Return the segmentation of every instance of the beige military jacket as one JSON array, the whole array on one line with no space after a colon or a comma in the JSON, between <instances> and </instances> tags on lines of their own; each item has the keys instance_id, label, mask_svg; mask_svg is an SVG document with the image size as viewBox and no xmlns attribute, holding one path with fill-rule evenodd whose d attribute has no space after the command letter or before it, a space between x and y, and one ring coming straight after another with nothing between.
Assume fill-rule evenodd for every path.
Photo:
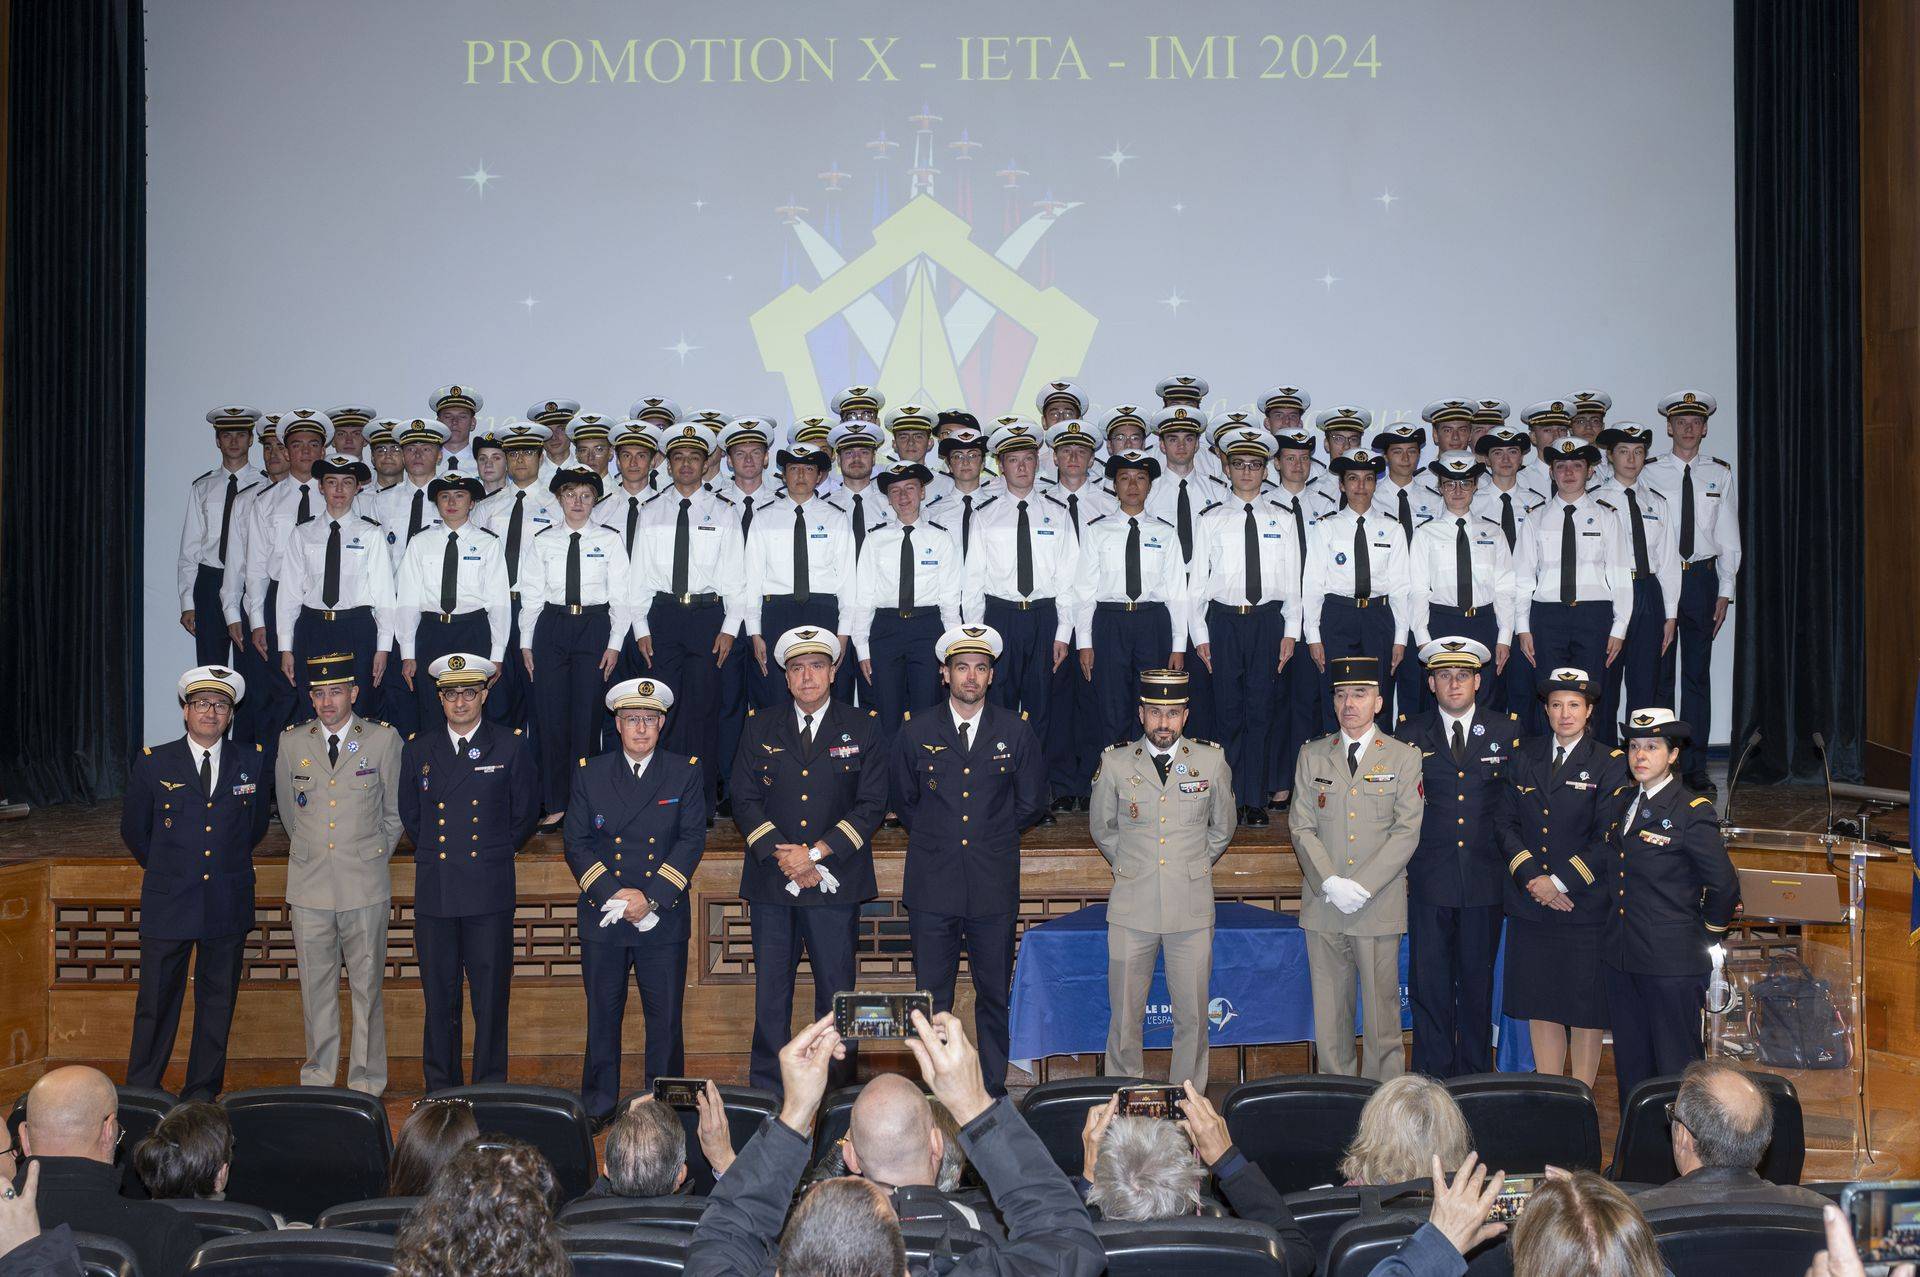
<instances>
[{"instance_id":1,"label":"beige military jacket","mask_svg":"<svg viewBox=\"0 0 1920 1277\"><path fill-rule=\"evenodd\" d=\"M403 830L398 809L402 743L399 733L388 725L353 716L344 727L337 763L329 764L327 732L317 719L288 728L280 740L275 782L280 819L290 838L286 901L293 906L345 911L391 900L390 857Z\"/></svg>"},{"instance_id":2,"label":"beige military jacket","mask_svg":"<svg viewBox=\"0 0 1920 1277\"><path fill-rule=\"evenodd\" d=\"M1420 750L1376 731L1355 772L1349 775L1344 739L1338 731L1306 743L1299 752L1289 814L1289 832L1305 879L1299 923L1306 930L1361 936L1399 935L1407 930L1405 868L1418 843L1424 805ZM1351 878L1372 895L1357 912L1346 915L1325 898L1321 884L1329 877Z\"/></svg>"},{"instance_id":3,"label":"beige military jacket","mask_svg":"<svg viewBox=\"0 0 1920 1277\"><path fill-rule=\"evenodd\" d=\"M1182 737L1173 746L1174 763L1163 786L1145 738L1106 749L1093 781L1089 819L1093 839L1116 876L1108 904L1108 921L1144 932L1174 933L1212 926L1214 916L1212 866L1231 842L1238 821L1231 774L1223 749L1210 742Z\"/></svg>"}]
</instances>

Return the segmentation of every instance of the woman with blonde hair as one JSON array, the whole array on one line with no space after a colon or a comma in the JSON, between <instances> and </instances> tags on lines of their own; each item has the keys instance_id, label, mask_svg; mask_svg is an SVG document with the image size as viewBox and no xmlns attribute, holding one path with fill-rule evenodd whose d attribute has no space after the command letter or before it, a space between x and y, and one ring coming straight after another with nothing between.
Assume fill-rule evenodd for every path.
<instances>
[{"instance_id":1,"label":"woman with blonde hair","mask_svg":"<svg viewBox=\"0 0 1920 1277\"><path fill-rule=\"evenodd\" d=\"M1433 1158L1449 1169L1460 1166L1473 1147L1471 1134L1458 1104L1440 1083L1422 1074L1404 1074L1383 1083L1364 1105L1356 1134L1339 1167L1348 1185L1393 1185L1426 1176Z\"/></svg>"}]
</instances>

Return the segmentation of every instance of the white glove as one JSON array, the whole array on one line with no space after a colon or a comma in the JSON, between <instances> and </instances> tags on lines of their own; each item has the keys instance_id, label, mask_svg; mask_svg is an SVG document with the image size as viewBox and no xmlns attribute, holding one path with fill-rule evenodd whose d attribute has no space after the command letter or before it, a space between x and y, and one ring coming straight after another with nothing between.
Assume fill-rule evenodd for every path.
<instances>
[{"instance_id":1,"label":"white glove","mask_svg":"<svg viewBox=\"0 0 1920 1277\"><path fill-rule=\"evenodd\" d=\"M1564 895L1567 891L1566 884L1556 875L1549 875L1551 881L1555 889Z\"/></svg>"},{"instance_id":2,"label":"white glove","mask_svg":"<svg viewBox=\"0 0 1920 1277\"><path fill-rule=\"evenodd\" d=\"M1332 877L1323 881L1323 893L1329 902L1344 913L1351 914L1358 911L1371 898L1371 894L1352 879Z\"/></svg>"},{"instance_id":3,"label":"white glove","mask_svg":"<svg viewBox=\"0 0 1920 1277\"><path fill-rule=\"evenodd\" d=\"M836 893L840 884L829 868L815 864L822 879L819 885L824 893ZM797 897L802 889L797 882L790 880L786 883L786 889L789 894Z\"/></svg>"},{"instance_id":4,"label":"white glove","mask_svg":"<svg viewBox=\"0 0 1920 1277\"><path fill-rule=\"evenodd\" d=\"M610 898L602 907L603 916L599 925L603 928L623 919L626 908L626 902L617 898ZM659 925L658 910L652 910L640 921L633 924L639 932L646 932Z\"/></svg>"}]
</instances>

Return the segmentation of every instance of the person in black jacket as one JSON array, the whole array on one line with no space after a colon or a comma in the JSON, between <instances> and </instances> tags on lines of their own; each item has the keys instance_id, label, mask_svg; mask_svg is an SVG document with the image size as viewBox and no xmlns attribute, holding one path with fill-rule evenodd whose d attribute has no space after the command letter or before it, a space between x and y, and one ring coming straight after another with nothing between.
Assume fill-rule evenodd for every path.
<instances>
[{"instance_id":1,"label":"person in black jacket","mask_svg":"<svg viewBox=\"0 0 1920 1277\"><path fill-rule=\"evenodd\" d=\"M772 658L784 671L792 705L748 710L729 784L733 818L745 840L739 891L749 904L756 976L750 1083L778 1093L778 1050L790 1032L795 972L803 949L811 964L816 1018L830 1010L834 993L856 987L856 927L861 904L877 895L870 840L886 812L888 776L883 731L875 709L857 710L830 698L841 647L838 637L826 629L799 626L780 635L773 647ZM855 1059L851 1042L846 1059L835 1065L835 1086L850 1084Z\"/></svg>"},{"instance_id":2,"label":"person in black jacket","mask_svg":"<svg viewBox=\"0 0 1920 1277\"><path fill-rule=\"evenodd\" d=\"M830 1015L805 1028L779 1053L785 1091L782 1112L754 1136L718 1187L694 1236L684 1271L688 1277L744 1277L778 1272L783 1277L811 1277L837 1259L847 1270L906 1269L897 1221L878 1186L842 1177L814 1186L787 1221L787 1207L807 1164L812 1125L826 1085L829 1066L843 1049ZM1107 1263L1085 1208L1042 1144L1006 1098L994 1099L987 1092L979 1056L952 1013L936 1013L932 1020L914 1012L916 1036L907 1040L925 1079L961 1125L961 1140L1007 1224L1008 1241L999 1247L978 1249L959 1257L949 1272L1010 1277L1096 1277Z\"/></svg>"},{"instance_id":3,"label":"person in black jacket","mask_svg":"<svg viewBox=\"0 0 1920 1277\"><path fill-rule=\"evenodd\" d=\"M246 938L255 924L253 854L268 827L273 781L260 745L227 740L235 706L246 693L245 679L225 666L199 666L181 676L177 689L187 733L182 738L145 750L133 762L121 819L121 838L143 869L140 928L141 970L126 1077L129 1086L160 1087L173 1049L191 962L194 969L195 1015L182 1099L211 1099L223 1089L227 1042L243 965Z\"/></svg>"},{"instance_id":4,"label":"person in black jacket","mask_svg":"<svg viewBox=\"0 0 1920 1277\"><path fill-rule=\"evenodd\" d=\"M1739 888L1712 802L1688 789L1673 772L1692 731L1667 708L1648 708L1631 711L1621 733L1636 785L1617 801L1619 814L1607 837L1615 900L1605 922L1602 951L1619 1095L1626 1096L1645 1078L1677 1074L1702 1055L1699 1019L1713 948L1721 943L1739 903Z\"/></svg>"},{"instance_id":5,"label":"person in black jacket","mask_svg":"<svg viewBox=\"0 0 1920 1277\"><path fill-rule=\"evenodd\" d=\"M28 1092L26 1121L21 1132L22 1150L39 1169L38 1220L42 1230L65 1224L78 1231L118 1238L134 1250L142 1277L175 1277L184 1272L201 1238L191 1218L161 1203L120 1197L121 1174L113 1160L121 1137L114 1084L102 1073L86 1066L68 1066L44 1074Z\"/></svg>"}]
</instances>

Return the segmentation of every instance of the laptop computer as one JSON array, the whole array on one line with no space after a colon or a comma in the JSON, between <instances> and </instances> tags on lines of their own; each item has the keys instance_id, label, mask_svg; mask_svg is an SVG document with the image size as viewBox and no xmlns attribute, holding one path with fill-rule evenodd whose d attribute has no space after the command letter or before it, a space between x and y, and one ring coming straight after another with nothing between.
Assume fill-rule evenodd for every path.
<instances>
[{"instance_id":1,"label":"laptop computer","mask_svg":"<svg viewBox=\"0 0 1920 1277\"><path fill-rule=\"evenodd\" d=\"M1786 922L1826 923L1837 924L1847 920L1838 877L1833 873L1785 871L1769 869L1737 868L1744 918L1755 920L1769 919Z\"/></svg>"}]
</instances>

